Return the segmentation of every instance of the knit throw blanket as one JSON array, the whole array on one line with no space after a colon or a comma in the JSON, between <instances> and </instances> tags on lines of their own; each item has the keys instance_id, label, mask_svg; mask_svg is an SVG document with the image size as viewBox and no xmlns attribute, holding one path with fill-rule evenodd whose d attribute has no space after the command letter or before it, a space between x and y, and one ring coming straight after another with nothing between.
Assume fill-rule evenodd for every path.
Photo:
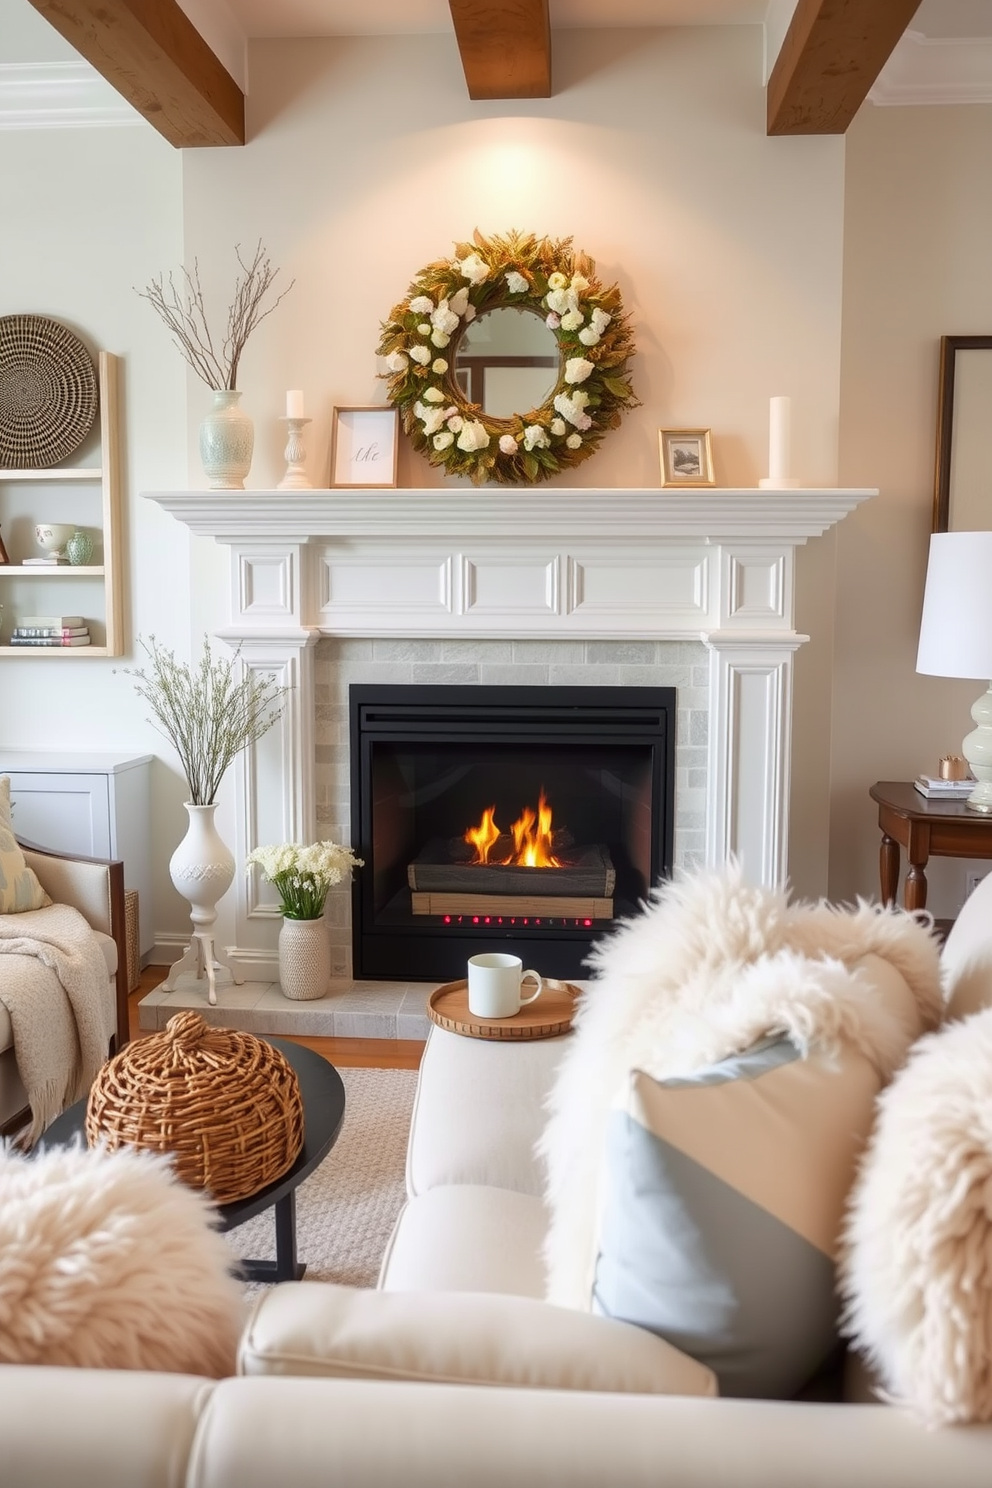
<instances>
[{"instance_id":1,"label":"knit throw blanket","mask_svg":"<svg viewBox=\"0 0 992 1488\"><path fill-rule=\"evenodd\" d=\"M0 1001L7 1010L12 1025L16 1063L31 1106L31 1124L21 1143L29 1149L64 1108L86 1094L106 1056L114 1027L114 1001L108 992L107 963L86 919L71 906L53 904L30 913L0 915Z\"/></svg>"},{"instance_id":2,"label":"knit throw blanket","mask_svg":"<svg viewBox=\"0 0 992 1488\"><path fill-rule=\"evenodd\" d=\"M860 903L854 908L788 902L787 892L749 886L737 864L657 886L644 910L595 947L590 958L597 975L580 1002L572 1037L547 1103L549 1119L537 1148L546 1172L545 1195L551 1217L544 1249L550 1302L581 1309L589 1306L590 1277L605 1134L612 1101L632 1067L660 1080L688 1076L744 1050L770 1034L787 1034L805 1054L813 1049L827 1057L849 1043L869 1059L884 1084L902 1062L913 1039L939 1022L942 1006L938 942L927 926L903 911ZM900 974L908 991L901 1004L882 994L865 963L879 957Z\"/></svg>"}]
</instances>

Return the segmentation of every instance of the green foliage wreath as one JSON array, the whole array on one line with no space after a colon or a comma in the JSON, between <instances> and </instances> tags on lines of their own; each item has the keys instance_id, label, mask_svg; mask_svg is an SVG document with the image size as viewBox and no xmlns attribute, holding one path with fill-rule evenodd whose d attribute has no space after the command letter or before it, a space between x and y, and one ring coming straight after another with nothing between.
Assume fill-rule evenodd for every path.
<instances>
[{"instance_id":1,"label":"green foliage wreath","mask_svg":"<svg viewBox=\"0 0 992 1488\"><path fill-rule=\"evenodd\" d=\"M378 353L386 359L389 400L400 409L403 426L416 448L452 476L470 477L473 482L539 482L582 462L594 453L607 430L618 427L622 412L639 405L626 373L635 347L617 285L605 289L595 276L595 263L584 254L573 252L571 239L555 240L516 233L486 238L476 230L472 243L456 243L454 257L430 264L415 277L406 297L384 322ZM452 372L458 340L467 325L481 312L510 306L536 312L554 333L559 347L559 374L550 396L540 407L505 419L488 416L460 392Z\"/></svg>"}]
</instances>

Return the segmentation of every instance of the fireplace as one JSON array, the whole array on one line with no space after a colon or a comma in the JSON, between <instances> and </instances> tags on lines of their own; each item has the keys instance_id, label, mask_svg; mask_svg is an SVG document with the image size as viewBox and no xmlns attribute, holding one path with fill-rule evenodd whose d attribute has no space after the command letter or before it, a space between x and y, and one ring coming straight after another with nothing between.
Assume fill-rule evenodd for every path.
<instances>
[{"instance_id":1,"label":"fireplace","mask_svg":"<svg viewBox=\"0 0 992 1488\"><path fill-rule=\"evenodd\" d=\"M633 913L653 882L671 872L673 862L676 694L671 687L351 686L349 702L353 846L365 864L353 887L353 964L356 977L434 981L462 976L468 955L487 950L512 951L547 975L580 978L591 943L625 916Z\"/></svg>"}]
</instances>

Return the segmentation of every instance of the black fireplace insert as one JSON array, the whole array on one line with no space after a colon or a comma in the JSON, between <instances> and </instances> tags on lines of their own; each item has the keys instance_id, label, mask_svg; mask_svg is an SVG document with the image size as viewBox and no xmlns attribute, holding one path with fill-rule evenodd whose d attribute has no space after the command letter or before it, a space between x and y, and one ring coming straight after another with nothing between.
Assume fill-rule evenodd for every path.
<instances>
[{"instance_id":1,"label":"black fireplace insert","mask_svg":"<svg viewBox=\"0 0 992 1488\"><path fill-rule=\"evenodd\" d=\"M671 873L673 859L676 695L674 688L353 685L350 689L350 732L352 845L366 865L355 874L353 889L354 975L359 978L442 981L464 976L467 957L482 951L510 951L542 973L561 978L581 977L591 944L639 906L654 881Z\"/></svg>"}]
</instances>

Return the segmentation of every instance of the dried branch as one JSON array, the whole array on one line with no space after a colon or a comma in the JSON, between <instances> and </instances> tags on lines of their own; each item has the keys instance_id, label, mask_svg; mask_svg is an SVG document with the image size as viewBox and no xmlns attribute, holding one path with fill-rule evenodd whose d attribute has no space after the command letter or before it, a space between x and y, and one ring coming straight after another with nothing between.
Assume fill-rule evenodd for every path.
<instances>
[{"instance_id":1,"label":"dried branch","mask_svg":"<svg viewBox=\"0 0 992 1488\"><path fill-rule=\"evenodd\" d=\"M246 265L238 244L234 250L243 275L236 280L233 299L228 311L226 331L220 354L216 351L207 318L204 296L199 276L198 260L194 260L192 272L183 267L181 285L177 285L172 274L152 279L143 290L134 291L149 302L171 333L174 343L196 375L212 389L236 389L239 365L247 341L258 324L271 313L295 284L295 278L264 311L261 305L280 271L273 267L259 240L252 261Z\"/></svg>"}]
</instances>

